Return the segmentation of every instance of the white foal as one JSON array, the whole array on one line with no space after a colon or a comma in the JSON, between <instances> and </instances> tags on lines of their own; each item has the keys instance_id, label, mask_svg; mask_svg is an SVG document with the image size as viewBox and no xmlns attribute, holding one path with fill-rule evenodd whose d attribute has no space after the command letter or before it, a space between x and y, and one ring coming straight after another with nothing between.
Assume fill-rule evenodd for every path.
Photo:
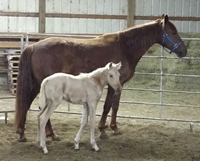
<instances>
[{"instance_id":1,"label":"white foal","mask_svg":"<svg viewBox=\"0 0 200 161\"><path fill-rule=\"evenodd\" d=\"M82 132L88 121L88 116L90 112L90 142L94 150L97 151L99 150L95 140L95 136L94 132L95 128L95 121L96 123L95 117L97 104L101 97L104 86L108 84L116 91L116 93L121 91L122 87L120 83L120 75L119 70L121 67L121 63L115 64L111 62L106 65L105 67L99 68L90 73L82 73L78 76L74 76L69 74L61 73L57 73L50 76L44 79L41 85L39 100L39 105L41 109L38 116L38 132L37 139L40 143L41 148L42 147L45 154L48 153L47 147L46 146L45 127L48 120L63 99L71 103L78 104L83 104L83 110L81 124L80 128L76 136L74 141L75 149L79 149L79 143Z\"/></svg>"}]
</instances>

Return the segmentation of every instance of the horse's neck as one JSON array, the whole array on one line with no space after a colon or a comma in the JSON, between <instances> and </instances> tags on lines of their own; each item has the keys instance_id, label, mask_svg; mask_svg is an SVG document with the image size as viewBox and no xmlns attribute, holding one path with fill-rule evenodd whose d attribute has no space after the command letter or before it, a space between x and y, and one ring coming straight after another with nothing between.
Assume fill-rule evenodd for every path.
<instances>
[{"instance_id":1,"label":"horse's neck","mask_svg":"<svg viewBox=\"0 0 200 161\"><path fill-rule=\"evenodd\" d=\"M106 77L106 73L108 72L107 69L103 68L100 68L94 71L90 74L90 77L94 79L92 80L94 80L96 85L100 88L103 89L104 86L108 83Z\"/></svg>"},{"instance_id":2,"label":"horse's neck","mask_svg":"<svg viewBox=\"0 0 200 161\"><path fill-rule=\"evenodd\" d=\"M140 61L139 60L152 45L159 42L161 38L161 36L160 36L162 31L160 27L159 28L159 23L155 21L155 22L148 23L144 25L134 27L126 30L120 33L120 41L124 51L126 52L126 54L130 55L130 58L134 58L136 61Z\"/></svg>"}]
</instances>

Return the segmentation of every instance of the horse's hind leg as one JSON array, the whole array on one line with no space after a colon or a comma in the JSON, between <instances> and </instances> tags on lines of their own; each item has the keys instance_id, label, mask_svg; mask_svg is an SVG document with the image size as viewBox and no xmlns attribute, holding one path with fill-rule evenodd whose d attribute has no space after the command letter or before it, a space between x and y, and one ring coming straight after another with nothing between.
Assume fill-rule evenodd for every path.
<instances>
[{"instance_id":1,"label":"horse's hind leg","mask_svg":"<svg viewBox=\"0 0 200 161\"><path fill-rule=\"evenodd\" d=\"M79 148L79 143L82 132L88 121L88 118L89 110L87 105L84 105L83 108L82 116L80 129L79 129L78 133L77 133L75 138L74 141L74 145L76 150L80 149Z\"/></svg>"},{"instance_id":2,"label":"horse's hind leg","mask_svg":"<svg viewBox=\"0 0 200 161\"><path fill-rule=\"evenodd\" d=\"M24 115L22 115L22 120L21 118L20 123L17 130L17 133L19 133L19 137L18 140L19 142L23 142L27 141L24 131L25 129L26 116L28 111L27 109L25 112L24 110ZM32 91L31 92L30 97L30 101L27 101L28 110L30 107L32 102L35 98L39 92L39 86L36 84L34 84L34 87Z\"/></svg>"}]
</instances>

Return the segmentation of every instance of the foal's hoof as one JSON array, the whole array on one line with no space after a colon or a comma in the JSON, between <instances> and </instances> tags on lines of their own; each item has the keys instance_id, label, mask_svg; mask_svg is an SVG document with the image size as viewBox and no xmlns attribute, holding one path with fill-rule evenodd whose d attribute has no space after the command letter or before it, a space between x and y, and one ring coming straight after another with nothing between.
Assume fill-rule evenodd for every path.
<instances>
[{"instance_id":1,"label":"foal's hoof","mask_svg":"<svg viewBox=\"0 0 200 161\"><path fill-rule=\"evenodd\" d=\"M95 146L92 146L91 150L96 152L100 151L99 147L97 145L93 145Z\"/></svg>"},{"instance_id":2,"label":"foal's hoof","mask_svg":"<svg viewBox=\"0 0 200 161\"><path fill-rule=\"evenodd\" d=\"M105 133L101 133L99 137L101 138L99 139L108 139L108 135Z\"/></svg>"},{"instance_id":3,"label":"foal's hoof","mask_svg":"<svg viewBox=\"0 0 200 161\"><path fill-rule=\"evenodd\" d=\"M27 141L26 137L19 137L18 140L18 142L27 142Z\"/></svg>"}]
</instances>

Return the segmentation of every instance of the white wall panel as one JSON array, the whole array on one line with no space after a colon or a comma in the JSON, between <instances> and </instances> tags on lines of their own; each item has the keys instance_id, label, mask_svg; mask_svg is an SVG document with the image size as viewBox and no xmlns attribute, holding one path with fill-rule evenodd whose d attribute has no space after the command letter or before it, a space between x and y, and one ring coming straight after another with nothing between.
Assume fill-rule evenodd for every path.
<instances>
[{"instance_id":1,"label":"white wall panel","mask_svg":"<svg viewBox=\"0 0 200 161\"><path fill-rule=\"evenodd\" d=\"M8 28L8 20L7 22L8 18L6 17L0 17L0 19L1 29L0 27L1 32L7 32Z\"/></svg>"},{"instance_id":2,"label":"white wall panel","mask_svg":"<svg viewBox=\"0 0 200 161\"><path fill-rule=\"evenodd\" d=\"M0 11L4 11L4 12L8 10L8 1L6 0L0 0Z\"/></svg>"},{"instance_id":3,"label":"white wall panel","mask_svg":"<svg viewBox=\"0 0 200 161\"><path fill-rule=\"evenodd\" d=\"M192 17L200 17L200 0L135 0L136 5L135 14L135 15L142 16L158 16L164 14L168 14L169 18L171 17L169 16L177 17L175 16ZM200 32L199 22L195 21L171 21L174 22L178 30L182 32ZM134 21L135 25L140 24L145 22L147 21L139 20Z\"/></svg>"},{"instance_id":4,"label":"white wall panel","mask_svg":"<svg viewBox=\"0 0 200 161\"><path fill-rule=\"evenodd\" d=\"M127 13L127 0L73 0L47 0L46 3L47 6L46 11L48 13L60 13L81 14L85 14L114 15L126 15ZM62 17L62 21L59 21L55 18L47 18L46 21L47 23L46 28L46 32L49 33L61 33L64 31L68 33L94 34L98 34L118 31L122 29L126 28L126 20L122 20L102 19L85 19L71 18L67 19ZM59 29L59 25L61 26L60 31ZM114 25L113 27L111 26Z\"/></svg>"},{"instance_id":5,"label":"white wall panel","mask_svg":"<svg viewBox=\"0 0 200 161\"><path fill-rule=\"evenodd\" d=\"M1 32L38 32L38 18L34 17L16 17L2 16L1 18L0 16L0 21L2 25L1 28ZM39 0L0 0L0 11L7 12L38 12L38 6Z\"/></svg>"}]
</instances>

